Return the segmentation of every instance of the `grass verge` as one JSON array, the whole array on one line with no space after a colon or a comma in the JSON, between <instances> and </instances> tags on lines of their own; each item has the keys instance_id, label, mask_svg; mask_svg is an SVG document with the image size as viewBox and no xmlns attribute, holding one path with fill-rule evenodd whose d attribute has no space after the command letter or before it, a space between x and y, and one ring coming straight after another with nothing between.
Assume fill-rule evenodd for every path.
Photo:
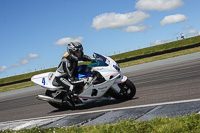
<instances>
[{"instance_id":1,"label":"grass verge","mask_svg":"<svg viewBox=\"0 0 200 133\"><path fill-rule=\"evenodd\" d=\"M119 64L121 68L130 66L135 65L151 62L159 60L161 60L174 57L184 55L193 53L200 52L200 47L196 47L198 48L194 48L180 51L167 54L160 55L152 57L150 57L142 59L126 62L125 63L121 63ZM11 85L0 87L0 93L3 92L4 92L17 89L33 86L36 85L33 82L29 81L27 82L25 82ZM53 71L54 70L55 72L55 69L48 69L49 71Z\"/></svg>"},{"instance_id":2,"label":"grass verge","mask_svg":"<svg viewBox=\"0 0 200 133\"><path fill-rule=\"evenodd\" d=\"M54 71L57 69L55 68L52 68L44 70L28 73L26 74L18 75L14 76L1 79L0 80L0 84L8 83L21 80L25 79L30 78L35 75L47 72Z\"/></svg>"},{"instance_id":3,"label":"grass verge","mask_svg":"<svg viewBox=\"0 0 200 133\"><path fill-rule=\"evenodd\" d=\"M29 82L24 82L11 85L0 87L0 92L4 92L18 89L22 88L31 87L29 86L34 86L35 84L31 81L27 81Z\"/></svg>"},{"instance_id":4,"label":"grass verge","mask_svg":"<svg viewBox=\"0 0 200 133\"><path fill-rule=\"evenodd\" d=\"M197 48L193 48L180 51L166 54L155 56L142 59L131 61L123 63L121 63L119 64L121 68L130 66L135 65L146 63L155 61L160 60L161 60L165 59L179 56L184 55L190 54L198 52L200 52L200 47L195 47Z\"/></svg>"},{"instance_id":5,"label":"grass verge","mask_svg":"<svg viewBox=\"0 0 200 133\"><path fill-rule=\"evenodd\" d=\"M115 55L111 56L110 57L115 60L118 60L133 57L148 54L153 53L170 49L179 47L186 46L194 44L200 43L200 36L195 36L197 37L192 37L187 39L176 41L164 44L154 46L141 49L128 52ZM34 72L21 75L14 76L6 78L4 78L0 79L0 84L2 84L17 81L25 79L30 78L34 75L41 73L47 72L50 71L54 71L57 69L55 68L52 68L44 70Z\"/></svg>"},{"instance_id":6,"label":"grass verge","mask_svg":"<svg viewBox=\"0 0 200 133\"><path fill-rule=\"evenodd\" d=\"M139 121L139 122L131 120L127 120L119 121L118 123L106 124L98 125L94 126L76 127L72 127L52 128L44 129L37 127L30 129L25 129L17 131L8 130L2 131L0 131L2 133L131 133L135 132L144 133L149 132L153 133L166 132L193 132L195 133L200 132L200 115L198 114L193 114L187 116L168 118L166 117L156 118L149 121Z\"/></svg>"},{"instance_id":7,"label":"grass verge","mask_svg":"<svg viewBox=\"0 0 200 133\"><path fill-rule=\"evenodd\" d=\"M154 53L157 52L166 50L174 48L183 47L181 46L186 46L199 43L200 41L200 36L194 36L196 37L187 38L189 39L180 40L164 44L154 46L145 48L132 51L111 56L111 58L115 60L119 60L132 57L148 54Z\"/></svg>"},{"instance_id":8,"label":"grass verge","mask_svg":"<svg viewBox=\"0 0 200 133\"><path fill-rule=\"evenodd\" d=\"M164 44L146 48L128 52L116 55L110 56L115 60L116 60L128 58L136 56L148 54L156 52L174 48L191 45L200 42L200 36L195 36L197 37L194 37L182 40L172 42ZM196 47L196 48L189 49L171 53L155 56L137 60L127 62L119 64L121 68L134 65L150 62L174 57L197 52L200 52L200 47ZM34 72L21 75L0 79L0 84L2 84L17 81L25 79L30 78L33 76L38 74L52 71L52 72L56 70L56 68L50 68L52 69L48 69ZM34 84L29 81L28 82L20 83L17 84L0 87L0 92L3 92L16 89L22 88L34 85Z\"/></svg>"}]
</instances>

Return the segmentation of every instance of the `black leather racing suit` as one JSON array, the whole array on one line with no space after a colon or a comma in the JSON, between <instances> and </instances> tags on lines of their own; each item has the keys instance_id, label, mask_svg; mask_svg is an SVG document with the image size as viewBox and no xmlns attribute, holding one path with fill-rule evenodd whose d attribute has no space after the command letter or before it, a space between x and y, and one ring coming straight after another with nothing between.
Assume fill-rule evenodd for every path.
<instances>
[{"instance_id":1,"label":"black leather racing suit","mask_svg":"<svg viewBox=\"0 0 200 133\"><path fill-rule=\"evenodd\" d=\"M76 86L84 83L84 81L83 80L79 80L78 77L78 61L72 59L72 57L70 55L65 58L62 58L62 59L57 69L55 74L55 78L53 82L53 85L61 85L68 90L71 90L72 91L75 85ZM82 61L92 61L92 58L86 55L83 55Z\"/></svg>"}]
</instances>

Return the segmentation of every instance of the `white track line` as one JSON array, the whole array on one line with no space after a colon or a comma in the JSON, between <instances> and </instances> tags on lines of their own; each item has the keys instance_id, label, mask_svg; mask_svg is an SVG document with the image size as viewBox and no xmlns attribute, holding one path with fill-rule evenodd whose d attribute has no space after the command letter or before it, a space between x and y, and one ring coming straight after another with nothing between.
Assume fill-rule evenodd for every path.
<instances>
[{"instance_id":1,"label":"white track line","mask_svg":"<svg viewBox=\"0 0 200 133\"><path fill-rule=\"evenodd\" d=\"M65 114L50 116L42 117L35 118L25 119L12 121L2 122L0 124L5 124L3 123L7 124L15 122L28 121L34 120L45 119L55 118L58 117L63 118L69 116L77 115L86 114L94 113L105 112L112 111L123 110L130 109L139 108L148 107L157 106L170 105L183 103L196 102L200 101L200 99L190 99L192 100L187 100L175 101L169 102L157 103L144 105L132 106L127 107L115 108L111 109L99 110L93 111L81 112L77 113Z\"/></svg>"}]
</instances>

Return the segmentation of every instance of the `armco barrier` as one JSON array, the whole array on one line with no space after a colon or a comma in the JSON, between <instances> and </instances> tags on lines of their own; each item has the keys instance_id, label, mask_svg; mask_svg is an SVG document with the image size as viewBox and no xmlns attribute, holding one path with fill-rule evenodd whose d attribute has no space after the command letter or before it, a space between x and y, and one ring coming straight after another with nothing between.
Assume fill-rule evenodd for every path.
<instances>
[{"instance_id":1,"label":"armco barrier","mask_svg":"<svg viewBox=\"0 0 200 133\"><path fill-rule=\"evenodd\" d=\"M7 83L1 84L0 83L0 87L10 85L19 83L26 82L32 80L29 78L27 79L25 79L17 81Z\"/></svg>"},{"instance_id":2,"label":"armco barrier","mask_svg":"<svg viewBox=\"0 0 200 133\"><path fill-rule=\"evenodd\" d=\"M137 56L124 59L120 60L115 61L118 63L122 63L135 60L141 59L154 56L159 55L170 53L179 51L192 48L199 47L200 45L200 43L196 43L198 44L195 44L187 46L180 47L167 50L157 52L144 55ZM0 87L14 84L19 83L26 82L32 80L29 78L27 79L25 79L21 80L8 83L2 84L0 84Z\"/></svg>"}]
</instances>

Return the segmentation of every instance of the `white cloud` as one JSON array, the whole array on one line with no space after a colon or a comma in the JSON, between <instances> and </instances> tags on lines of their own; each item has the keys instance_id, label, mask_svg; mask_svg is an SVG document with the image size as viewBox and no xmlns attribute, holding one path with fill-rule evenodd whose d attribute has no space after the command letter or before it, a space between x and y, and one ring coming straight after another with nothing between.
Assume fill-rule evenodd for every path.
<instances>
[{"instance_id":1,"label":"white cloud","mask_svg":"<svg viewBox=\"0 0 200 133\"><path fill-rule=\"evenodd\" d=\"M0 68L0 72L2 72L6 70L7 69L9 69L20 66L27 64L34 58L36 58L40 56L38 54L34 54L30 53L27 58L24 58L15 63L14 63L9 67L5 66L5 65L1 67Z\"/></svg>"},{"instance_id":2,"label":"white cloud","mask_svg":"<svg viewBox=\"0 0 200 133\"><path fill-rule=\"evenodd\" d=\"M17 67L21 64L19 63L15 63L11 66L13 67Z\"/></svg>"},{"instance_id":3,"label":"white cloud","mask_svg":"<svg viewBox=\"0 0 200 133\"><path fill-rule=\"evenodd\" d=\"M23 64L27 64L29 61L29 59L22 59L21 62Z\"/></svg>"},{"instance_id":4,"label":"white cloud","mask_svg":"<svg viewBox=\"0 0 200 133\"><path fill-rule=\"evenodd\" d=\"M24 58L13 64L12 65L11 67L16 67L27 64L31 61L29 60L32 60L33 58L37 58L40 56L38 54L34 54L30 53L27 58Z\"/></svg>"},{"instance_id":5,"label":"white cloud","mask_svg":"<svg viewBox=\"0 0 200 133\"><path fill-rule=\"evenodd\" d=\"M150 28L152 28L152 26L146 26L142 24L138 25L140 26L130 26L125 29L126 32L141 32L146 30Z\"/></svg>"},{"instance_id":6,"label":"white cloud","mask_svg":"<svg viewBox=\"0 0 200 133\"><path fill-rule=\"evenodd\" d=\"M36 58L40 56L38 54L34 54L30 53L29 56L31 58Z\"/></svg>"},{"instance_id":7,"label":"white cloud","mask_svg":"<svg viewBox=\"0 0 200 133\"><path fill-rule=\"evenodd\" d=\"M184 21L188 19L188 17L182 14L175 14L177 15L173 15L165 16L164 18L160 23L160 25L164 25L172 23L176 23Z\"/></svg>"},{"instance_id":8,"label":"white cloud","mask_svg":"<svg viewBox=\"0 0 200 133\"><path fill-rule=\"evenodd\" d=\"M6 70L7 68L5 65L0 68L0 72L2 72Z\"/></svg>"},{"instance_id":9,"label":"white cloud","mask_svg":"<svg viewBox=\"0 0 200 133\"><path fill-rule=\"evenodd\" d=\"M158 45L163 44L168 42L168 40L156 40L155 44Z\"/></svg>"},{"instance_id":10,"label":"white cloud","mask_svg":"<svg viewBox=\"0 0 200 133\"><path fill-rule=\"evenodd\" d=\"M195 30L191 30L186 34L189 35L195 35L199 33Z\"/></svg>"},{"instance_id":11,"label":"white cloud","mask_svg":"<svg viewBox=\"0 0 200 133\"><path fill-rule=\"evenodd\" d=\"M66 44L69 44L71 42L80 42L81 43L84 38L82 37L68 37L60 39L58 41L53 44L56 45L62 46Z\"/></svg>"},{"instance_id":12,"label":"white cloud","mask_svg":"<svg viewBox=\"0 0 200 133\"><path fill-rule=\"evenodd\" d=\"M184 5L184 2L181 0L140 0L136 3L135 7L136 9L147 10L151 10L164 11L168 11L173 10Z\"/></svg>"},{"instance_id":13,"label":"white cloud","mask_svg":"<svg viewBox=\"0 0 200 133\"><path fill-rule=\"evenodd\" d=\"M151 45L158 45L170 42L170 40L156 40L156 42L153 42L149 44Z\"/></svg>"},{"instance_id":14,"label":"white cloud","mask_svg":"<svg viewBox=\"0 0 200 133\"><path fill-rule=\"evenodd\" d=\"M187 25L182 28L184 29L189 29L193 27L194 26Z\"/></svg>"},{"instance_id":15,"label":"white cloud","mask_svg":"<svg viewBox=\"0 0 200 133\"><path fill-rule=\"evenodd\" d=\"M150 15L144 12L140 11L135 11L137 12L132 12L124 14L116 13L105 13L95 17L93 20L92 24L91 28L92 27L96 28L96 30L100 30L106 28L116 29L131 25L133 25L143 21L147 18L151 16Z\"/></svg>"}]
</instances>

